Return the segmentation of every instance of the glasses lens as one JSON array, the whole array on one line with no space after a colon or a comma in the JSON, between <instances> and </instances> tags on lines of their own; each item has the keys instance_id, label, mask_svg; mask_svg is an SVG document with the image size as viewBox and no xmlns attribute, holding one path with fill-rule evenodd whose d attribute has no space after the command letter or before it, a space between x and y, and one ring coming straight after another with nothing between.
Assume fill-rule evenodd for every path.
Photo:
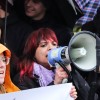
<instances>
[{"instance_id":1,"label":"glasses lens","mask_svg":"<svg viewBox=\"0 0 100 100\"><path fill-rule=\"evenodd\" d=\"M0 57L0 61L1 61L7 65L9 64L10 58L8 57Z\"/></svg>"}]
</instances>

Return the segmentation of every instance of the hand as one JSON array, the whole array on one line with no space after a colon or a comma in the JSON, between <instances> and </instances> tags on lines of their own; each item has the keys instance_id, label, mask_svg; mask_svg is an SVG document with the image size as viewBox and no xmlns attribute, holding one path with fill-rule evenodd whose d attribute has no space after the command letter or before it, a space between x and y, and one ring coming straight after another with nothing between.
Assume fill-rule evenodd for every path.
<instances>
[{"instance_id":1,"label":"hand","mask_svg":"<svg viewBox=\"0 0 100 100\"><path fill-rule=\"evenodd\" d=\"M72 70L70 63L69 65L66 66L66 67L69 71L70 73Z\"/></svg>"},{"instance_id":2,"label":"hand","mask_svg":"<svg viewBox=\"0 0 100 100\"><path fill-rule=\"evenodd\" d=\"M55 76L54 83L55 84L61 84L63 79L68 78L68 74L66 73L62 67L60 67L56 68Z\"/></svg>"},{"instance_id":3,"label":"hand","mask_svg":"<svg viewBox=\"0 0 100 100\"><path fill-rule=\"evenodd\" d=\"M70 93L71 94L69 95L75 99L77 99L77 92L75 88L75 86L72 86Z\"/></svg>"}]
</instances>

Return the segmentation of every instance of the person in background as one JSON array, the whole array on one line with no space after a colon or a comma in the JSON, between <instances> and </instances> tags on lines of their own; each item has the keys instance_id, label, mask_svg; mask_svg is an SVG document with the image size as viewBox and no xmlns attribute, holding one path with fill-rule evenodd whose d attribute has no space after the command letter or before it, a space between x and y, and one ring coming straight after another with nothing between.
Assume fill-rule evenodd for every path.
<instances>
[{"instance_id":1,"label":"person in background","mask_svg":"<svg viewBox=\"0 0 100 100\"><path fill-rule=\"evenodd\" d=\"M12 83L11 79L10 78L10 67L9 63L11 55L11 53L9 49L4 46L4 45L0 43L0 94L12 92L19 91L20 89Z\"/></svg>"},{"instance_id":2,"label":"person in background","mask_svg":"<svg viewBox=\"0 0 100 100\"><path fill-rule=\"evenodd\" d=\"M33 31L32 27L27 24L18 17L16 13L13 9L13 7L8 1L7 4L7 13L5 9L6 9L6 0L0 0L0 23L1 21L0 26L2 28L1 39L2 43L6 44L6 46L10 49L12 53L18 57L22 54L24 45L24 43L26 40L26 39L30 33L31 32ZM5 27L6 24L6 29ZM7 16L7 20L6 18Z\"/></svg>"},{"instance_id":3,"label":"person in background","mask_svg":"<svg viewBox=\"0 0 100 100\"><path fill-rule=\"evenodd\" d=\"M68 79L68 82L74 82L71 79L70 81L69 81L69 77L67 73L66 73L62 67L57 68L53 67L50 67L49 63L48 62L48 54L49 50L53 49L58 47L58 41L54 31L52 29L48 28L41 28L37 30L32 32L30 36L28 38L26 42L23 54L23 56L18 60L17 64L20 73L15 76L13 80L14 83L21 89L27 89L46 86L52 85L61 84L63 79L66 78ZM75 82L76 81L77 84L74 85L78 88L78 99L76 100L87 100L88 96L89 87L87 83L78 72L75 71L74 73L72 71L72 69L70 65L68 65L67 68L71 74L72 73L74 77L72 78L77 80L74 81ZM85 95L84 93L85 91Z\"/></svg>"},{"instance_id":4,"label":"person in background","mask_svg":"<svg viewBox=\"0 0 100 100\"><path fill-rule=\"evenodd\" d=\"M47 27L52 29L55 32L59 42L59 45L64 46L64 45L68 45L69 41L73 34L72 31L72 29L63 22L65 21L61 21L64 19L58 20L58 19L61 14L59 15L55 18L53 14L52 15L53 7L51 5L55 2L44 0L23 0L17 1L19 0L14 0L14 8L15 6L18 11L19 7L17 4L17 3L21 5L22 8L23 6L23 10L22 12L24 17L21 18L25 18L25 21L30 25L31 25L34 30L36 30L42 27L47 28ZM18 12L19 14L19 11Z\"/></svg>"}]
</instances>

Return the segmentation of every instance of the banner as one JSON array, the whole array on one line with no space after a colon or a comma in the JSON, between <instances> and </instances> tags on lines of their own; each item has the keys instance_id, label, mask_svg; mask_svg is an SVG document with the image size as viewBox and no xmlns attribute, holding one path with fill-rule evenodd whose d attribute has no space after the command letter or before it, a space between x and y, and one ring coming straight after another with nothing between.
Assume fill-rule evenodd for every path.
<instances>
[{"instance_id":1,"label":"banner","mask_svg":"<svg viewBox=\"0 0 100 100\"><path fill-rule=\"evenodd\" d=\"M19 91L17 92L8 93L4 94L0 94L0 100L74 100L72 97L71 98L69 94L72 86L72 84L70 83L67 83L63 84L55 85L43 87L31 89Z\"/></svg>"}]
</instances>

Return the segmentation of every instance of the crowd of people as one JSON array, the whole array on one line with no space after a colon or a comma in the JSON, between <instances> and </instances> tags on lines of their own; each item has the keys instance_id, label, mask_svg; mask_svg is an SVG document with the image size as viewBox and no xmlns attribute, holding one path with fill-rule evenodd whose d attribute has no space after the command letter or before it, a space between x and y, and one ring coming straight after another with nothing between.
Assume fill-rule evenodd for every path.
<instances>
[{"instance_id":1,"label":"crowd of people","mask_svg":"<svg viewBox=\"0 0 100 100\"><path fill-rule=\"evenodd\" d=\"M73 85L70 91L70 96L77 100L88 100L89 98L89 92L91 87L91 83L93 80L93 76L92 76L95 71L92 71L88 73L84 76L83 75L84 72L78 70L73 64L69 64L68 66L65 66L67 70L71 73L71 78L68 77L70 77L68 73L59 65L59 67L55 68L56 67L51 67L49 63L48 62L48 53L51 49L56 48L59 46L66 46L68 45L71 38L74 34L73 32L73 28L68 24L66 24L63 20L59 20L59 17L61 13L62 14L59 10L59 15L57 19L55 16L56 12L52 12L51 8L53 3L53 5L56 4L56 0L55 1L55 2L48 0L11 0L13 1L12 5L8 0L7 4L6 3L6 0L0 0L0 54L0 94L5 93L19 91L27 89L35 88L53 85L62 84L63 79L67 78L67 82L71 82L74 84ZM81 30L85 30L90 31L97 34L100 38L99 31L100 33L99 29L100 9L100 1L98 0L93 0L89 1L89 0L84 1L80 0L80 2L76 0L72 3L75 3L75 7L77 10L77 7L81 9L84 15L78 19L74 25L79 25L81 29ZM93 100L99 100L100 98L100 75L98 72L98 78L96 91L95 91ZM6 5L7 5L7 9L7 11L5 6ZM90 8L92 9L90 12ZM70 14L67 16L71 16ZM73 11L75 12L74 8ZM68 3L70 6L69 2Z\"/></svg>"}]
</instances>

